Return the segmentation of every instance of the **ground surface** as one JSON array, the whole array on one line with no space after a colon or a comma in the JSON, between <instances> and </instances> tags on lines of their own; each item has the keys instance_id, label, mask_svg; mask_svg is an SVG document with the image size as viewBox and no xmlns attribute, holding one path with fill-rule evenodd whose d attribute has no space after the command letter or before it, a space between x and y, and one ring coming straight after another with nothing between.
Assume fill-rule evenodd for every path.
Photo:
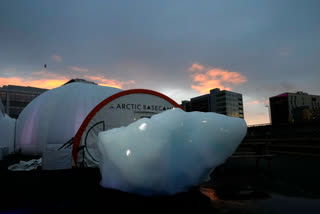
<instances>
[{"instance_id":1,"label":"ground surface","mask_svg":"<svg viewBox=\"0 0 320 214\"><path fill-rule=\"evenodd\" d=\"M17 157L1 162L0 181L1 196L0 207L0 212L19 213L69 213L73 212L82 213L100 213L105 210L128 211L150 212L159 211L204 211L213 210L210 199L201 193L199 188L192 189L188 192L166 197L144 197L126 193L115 190L103 188L99 185L100 179L100 173L98 169L78 169L54 171L44 171L38 170L27 172L11 172L6 169L7 165L15 162Z\"/></svg>"},{"instance_id":2,"label":"ground surface","mask_svg":"<svg viewBox=\"0 0 320 214\"><path fill-rule=\"evenodd\" d=\"M149 213L158 211L163 212L222 213L226 214L237 213L247 214L252 213L319 213L320 207L320 173L318 169L320 158L304 157L277 157L273 159L271 169L266 162L262 162L258 172L254 160L229 160L224 167L219 167L215 170L211 181L192 188L187 192L165 197L145 197L104 188L99 185L101 177L98 169L78 169L54 171L46 171L38 170L27 172L12 172L7 170L7 166L16 163L22 159L26 160L28 157L13 156L0 162L0 213L103 213L108 211Z\"/></svg>"}]
</instances>

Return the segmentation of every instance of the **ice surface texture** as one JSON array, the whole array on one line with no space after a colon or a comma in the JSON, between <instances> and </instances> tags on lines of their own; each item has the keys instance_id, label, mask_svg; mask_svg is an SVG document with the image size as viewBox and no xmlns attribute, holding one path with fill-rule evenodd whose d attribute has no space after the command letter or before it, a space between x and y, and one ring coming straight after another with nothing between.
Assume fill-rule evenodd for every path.
<instances>
[{"instance_id":1,"label":"ice surface texture","mask_svg":"<svg viewBox=\"0 0 320 214\"><path fill-rule=\"evenodd\" d=\"M17 122L16 145L16 150L20 151L24 154L37 155L42 155L48 144L64 144L74 136L85 118L94 107L102 101L112 95L121 91L120 89L78 82L74 82L45 92L43 93L26 106L19 116Z\"/></svg>"},{"instance_id":2,"label":"ice surface texture","mask_svg":"<svg viewBox=\"0 0 320 214\"><path fill-rule=\"evenodd\" d=\"M235 150L246 134L247 126L244 120L214 113L190 112L185 112L180 109L173 109L153 116L151 119L145 118L139 120L126 127L112 129L104 132L100 132L98 146L101 153L100 168L102 177L101 184L104 187L117 189L123 191L145 195L168 195L186 191L191 187L207 180L213 169L224 162Z\"/></svg>"}]
</instances>

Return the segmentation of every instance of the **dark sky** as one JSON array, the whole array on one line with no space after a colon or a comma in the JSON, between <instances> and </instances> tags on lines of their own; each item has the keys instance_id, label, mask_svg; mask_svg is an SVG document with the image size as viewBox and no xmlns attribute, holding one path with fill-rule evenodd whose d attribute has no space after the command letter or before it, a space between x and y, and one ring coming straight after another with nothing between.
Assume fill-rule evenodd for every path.
<instances>
[{"instance_id":1,"label":"dark sky","mask_svg":"<svg viewBox=\"0 0 320 214\"><path fill-rule=\"evenodd\" d=\"M171 0L151 1L115 1L58 1L30 0L26 1L2 0L0 7L0 85L15 84L50 88L59 86L71 78L83 78L105 85L109 85L125 88L146 88L162 92L179 102L204 93L209 93L209 89L218 87L242 93L245 104L245 118L248 124L269 122L267 105L269 97L285 92L304 91L311 94L320 94L320 0L240 0L175 1ZM48 64L45 70L43 64Z\"/></svg>"}]
</instances>

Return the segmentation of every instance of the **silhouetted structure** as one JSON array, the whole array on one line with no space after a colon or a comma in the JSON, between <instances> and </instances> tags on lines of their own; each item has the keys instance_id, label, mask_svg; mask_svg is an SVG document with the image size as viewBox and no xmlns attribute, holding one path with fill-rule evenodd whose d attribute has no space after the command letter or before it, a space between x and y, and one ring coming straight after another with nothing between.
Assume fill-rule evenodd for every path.
<instances>
[{"instance_id":1,"label":"silhouetted structure","mask_svg":"<svg viewBox=\"0 0 320 214\"><path fill-rule=\"evenodd\" d=\"M0 90L0 99L1 99L4 106L4 110L6 114L13 118L17 118L21 112L34 98L38 96L42 93L48 90L49 89L44 89L32 87L27 87L11 85L7 85L9 86L3 86Z\"/></svg>"},{"instance_id":2,"label":"silhouetted structure","mask_svg":"<svg viewBox=\"0 0 320 214\"><path fill-rule=\"evenodd\" d=\"M180 105L182 109L183 109L187 112L190 112L191 110L191 102L186 100L182 101L182 104Z\"/></svg>"},{"instance_id":3,"label":"silhouetted structure","mask_svg":"<svg viewBox=\"0 0 320 214\"><path fill-rule=\"evenodd\" d=\"M0 98L0 115L5 113L4 107L2 103L2 101Z\"/></svg>"},{"instance_id":4,"label":"silhouetted structure","mask_svg":"<svg viewBox=\"0 0 320 214\"><path fill-rule=\"evenodd\" d=\"M72 79L65 83L64 85L66 85L70 83L77 82L86 83L90 84L94 84L97 85L97 83L89 81L88 81L84 79L74 78L76 79Z\"/></svg>"},{"instance_id":5,"label":"silhouetted structure","mask_svg":"<svg viewBox=\"0 0 320 214\"><path fill-rule=\"evenodd\" d=\"M243 107L243 103L242 94L237 93L225 90L220 91L219 87L214 89L210 90L210 94L207 94L193 98L189 101L182 101L181 107L186 111L214 112L234 117L244 118Z\"/></svg>"},{"instance_id":6,"label":"silhouetted structure","mask_svg":"<svg viewBox=\"0 0 320 214\"><path fill-rule=\"evenodd\" d=\"M306 93L302 92L292 93L287 92L282 94L269 98L270 101L272 125L283 124L301 123L310 122L320 122L320 96L314 95L310 95Z\"/></svg>"}]
</instances>

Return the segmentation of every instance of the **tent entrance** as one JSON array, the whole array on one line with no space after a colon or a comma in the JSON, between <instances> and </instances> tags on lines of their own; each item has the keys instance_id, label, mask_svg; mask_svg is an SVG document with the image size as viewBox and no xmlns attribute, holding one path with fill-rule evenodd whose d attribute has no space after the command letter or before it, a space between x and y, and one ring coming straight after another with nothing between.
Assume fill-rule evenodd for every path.
<instances>
[{"instance_id":1,"label":"tent entrance","mask_svg":"<svg viewBox=\"0 0 320 214\"><path fill-rule=\"evenodd\" d=\"M105 131L105 121L101 121L96 123L91 126L86 134L84 144L80 150L83 150L78 152L82 155L82 161L81 165L84 166L88 167L93 166L97 166L99 162L100 155L99 151L97 147L98 138L98 134L102 131Z\"/></svg>"}]
</instances>

